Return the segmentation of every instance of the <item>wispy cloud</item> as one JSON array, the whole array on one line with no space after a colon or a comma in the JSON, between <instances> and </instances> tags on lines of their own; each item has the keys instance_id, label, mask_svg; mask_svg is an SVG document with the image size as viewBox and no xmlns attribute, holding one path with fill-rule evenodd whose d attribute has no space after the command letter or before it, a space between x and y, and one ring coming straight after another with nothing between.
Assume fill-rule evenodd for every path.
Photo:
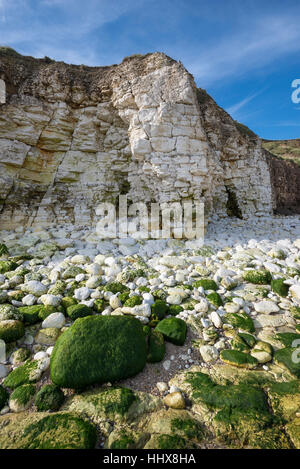
<instances>
[{"instance_id":1,"label":"wispy cloud","mask_svg":"<svg viewBox=\"0 0 300 469\"><path fill-rule=\"evenodd\" d=\"M266 89L264 89L252 94L241 100L235 104L226 109L226 110L229 114L233 115L236 113L260 94Z\"/></svg>"},{"instance_id":2,"label":"wispy cloud","mask_svg":"<svg viewBox=\"0 0 300 469\"><path fill-rule=\"evenodd\" d=\"M101 36L101 28L107 24L116 20L136 6L135 0L85 0L85 3L80 0L16 0L6 4L6 0L0 0L0 18L5 10L7 18L6 24L0 29L0 44L9 45L16 48L20 52L28 55L41 56L46 55L58 60L63 60L68 62L91 65L101 64L101 53L109 46L103 43L101 50L96 50L93 42L92 35L97 30ZM141 0L140 4L146 3L150 0Z\"/></svg>"},{"instance_id":3,"label":"wispy cloud","mask_svg":"<svg viewBox=\"0 0 300 469\"><path fill-rule=\"evenodd\" d=\"M199 81L204 84L216 82L228 77L245 75L250 70L259 69L268 65L276 60L280 60L284 56L296 52L300 50L300 46L299 11L297 16L291 13L265 17L253 20L249 18L249 24L244 27L241 23L241 28L230 36L219 37L215 43L201 51L197 51L197 56L191 57L188 61L189 68Z\"/></svg>"}]
</instances>

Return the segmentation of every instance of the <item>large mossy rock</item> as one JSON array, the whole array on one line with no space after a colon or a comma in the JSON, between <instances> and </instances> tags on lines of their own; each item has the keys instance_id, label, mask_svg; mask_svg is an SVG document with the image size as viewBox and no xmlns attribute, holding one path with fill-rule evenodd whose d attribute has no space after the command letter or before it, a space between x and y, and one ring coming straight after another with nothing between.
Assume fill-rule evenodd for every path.
<instances>
[{"instance_id":1,"label":"large mossy rock","mask_svg":"<svg viewBox=\"0 0 300 469\"><path fill-rule=\"evenodd\" d=\"M187 332L187 326L185 322L181 319L174 317L166 318L159 322L155 329L157 331L163 334L166 340L176 345L183 345L185 341Z\"/></svg>"},{"instance_id":2,"label":"large mossy rock","mask_svg":"<svg viewBox=\"0 0 300 469\"><path fill-rule=\"evenodd\" d=\"M97 383L99 384L116 381L133 376L142 371L146 363L147 351L146 338L140 321L134 318L118 316L105 317L101 316L90 316L85 318L77 319L73 325L58 338L51 357L51 379L57 386L78 389Z\"/></svg>"},{"instance_id":3,"label":"large mossy rock","mask_svg":"<svg viewBox=\"0 0 300 469\"><path fill-rule=\"evenodd\" d=\"M43 413L21 413L17 414L10 414L0 417L0 449L91 449L95 447L96 441L96 430L93 424L76 416L66 413L55 413L51 414Z\"/></svg>"}]
</instances>

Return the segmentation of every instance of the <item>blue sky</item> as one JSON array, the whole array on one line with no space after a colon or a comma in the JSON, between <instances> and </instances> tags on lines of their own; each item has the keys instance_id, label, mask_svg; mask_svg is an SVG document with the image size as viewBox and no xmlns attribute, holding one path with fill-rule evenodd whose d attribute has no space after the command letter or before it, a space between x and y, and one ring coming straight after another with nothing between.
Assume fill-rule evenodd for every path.
<instances>
[{"instance_id":1,"label":"blue sky","mask_svg":"<svg viewBox=\"0 0 300 469\"><path fill-rule=\"evenodd\" d=\"M195 78L197 85L207 90L212 97L236 119L249 126L262 137L271 139L300 138L300 104L294 104L291 99L293 80L300 78L300 0L295 0L0 0L0 44L11 46L21 53L38 57L48 56L68 63L94 65L107 65L121 62L125 55L161 51L182 62Z\"/></svg>"}]
</instances>

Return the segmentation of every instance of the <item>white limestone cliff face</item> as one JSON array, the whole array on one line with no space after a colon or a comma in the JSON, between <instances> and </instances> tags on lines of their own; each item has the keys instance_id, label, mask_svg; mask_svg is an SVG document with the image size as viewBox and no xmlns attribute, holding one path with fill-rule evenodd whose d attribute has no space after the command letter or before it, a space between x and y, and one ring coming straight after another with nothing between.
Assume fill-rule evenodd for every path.
<instances>
[{"instance_id":1,"label":"white limestone cliff face","mask_svg":"<svg viewBox=\"0 0 300 469\"><path fill-rule=\"evenodd\" d=\"M94 67L72 66L43 59L38 60L0 51L0 73L6 85L6 101L0 106L0 228L11 229L21 224L26 226L71 223L79 225L96 223L95 208L100 201L115 202L119 194L127 194L131 201L161 202L194 199L204 201L207 213L226 216L228 212L228 199L234 194L242 216L270 213L272 209L272 196L269 168L259 141L242 134L228 115L218 107L214 101L198 91L192 77L181 64L160 53L151 54L125 59L122 64L109 67Z\"/></svg>"}]
</instances>

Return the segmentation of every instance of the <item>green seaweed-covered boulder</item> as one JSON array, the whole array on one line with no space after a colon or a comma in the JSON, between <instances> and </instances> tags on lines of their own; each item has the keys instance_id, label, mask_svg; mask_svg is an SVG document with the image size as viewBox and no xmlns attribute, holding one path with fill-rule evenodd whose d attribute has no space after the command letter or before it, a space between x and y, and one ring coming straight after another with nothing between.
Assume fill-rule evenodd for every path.
<instances>
[{"instance_id":1,"label":"green seaweed-covered boulder","mask_svg":"<svg viewBox=\"0 0 300 469\"><path fill-rule=\"evenodd\" d=\"M151 331L148 337L148 347L147 362L153 363L162 361L163 360L165 353L165 345L164 338L163 334L156 330L151 330Z\"/></svg>"},{"instance_id":2,"label":"green seaweed-covered boulder","mask_svg":"<svg viewBox=\"0 0 300 469\"><path fill-rule=\"evenodd\" d=\"M3 320L5 321L0 321L0 340L4 340L4 342L8 343L17 341L18 340L24 336L25 332L24 324L20 321L16 320Z\"/></svg>"},{"instance_id":3,"label":"green seaweed-covered boulder","mask_svg":"<svg viewBox=\"0 0 300 469\"><path fill-rule=\"evenodd\" d=\"M18 311L22 313L24 320L25 324L31 325L36 323L40 321L39 316L40 311L43 307L43 305L34 305L30 306L26 306L18 308Z\"/></svg>"},{"instance_id":4,"label":"green seaweed-covered boulder","mask_svg":"<svg viewBox=\"0 0 300 469\"><path fill-rule=\"evenodd\" d=\"M68 413L55 413L51 414L43 413L25 413L10 414L0 417L0 445L1 449L91 449L95 447L97 435L95 426L86 420Z\"/></svg>"},{"instance_id":5,"label":"green seaweed-covered boulder","mask_svg":"<svg viewBox=\"0 0 300 469\"><path fill-rule=\"evenodd\" d=\"M184 320L175 317L166 318L159 322L155 329L157 331L163 334L166 340L176 345L183 345L185 341L187 332L187 326Z\"/></svg>"},{"instance_id":6,"label":"green seaweed-covered boulder","mask_svg":"<svg viewBox=\"0 0 300 469\"><path fill-rule=\"evenodd\" d=\"M165 316L168 310L168 305L165 301L161 299L157 299L151 306L152 319L153 318L154 318L158 320L162 320Z\"/></svg>"},{"instance_id":7,"label":"green seaweed-covered boulder","mask_svg":"<svg viewBox=\"0 0 300 469\"><path fill-rule=\"evenodd\" d=\"M64 401L65 396L61 389L55 385L50 384L46 384L40 389L35 398L34 403L38 410L39 411L56 411L60 408Z\"/></svg>"},{"instance_id":8,"label":"green seaweed-covered boulder","mask_svg":"<svg viewBox=\"0 0 300 469\"><path fill-rule=\"evenodd\" d=\"M26 384L16 388L12 393L10 397L9 404L10 409L14 412L22 412L29 408L33 401L34 396L35 392L35 386L31 384Z\"/></svg>"},{"instance_id":9,"label":"green seaweed-covered boulder","mask_svg":"<svg viewBox=\"0 0 300 469\"><path fill-rule=\"evenodd\" d=\"M93 310L87 306L83 304L75 304L77 305L72 305L67 308L67 313L70 318L74 321L79 318L81 318L89 316L93 314Z\"/></svg>"},{"instance_id":10,"label":"green seaweed-covered boulder","mask_svg":"<svg viewBox=\"0 0 300 469\"><path fill-rule=\"evenodd\" d=\"M114 382L137 374L143 369L146 363L147 351L146 338L141 323L135 318L119 316L90 316L85 318L80 318L66 331L59 338L52 353L50 366L52 382L58 386L77 389L98 383Z\"/></svg>"}]
</instances>

